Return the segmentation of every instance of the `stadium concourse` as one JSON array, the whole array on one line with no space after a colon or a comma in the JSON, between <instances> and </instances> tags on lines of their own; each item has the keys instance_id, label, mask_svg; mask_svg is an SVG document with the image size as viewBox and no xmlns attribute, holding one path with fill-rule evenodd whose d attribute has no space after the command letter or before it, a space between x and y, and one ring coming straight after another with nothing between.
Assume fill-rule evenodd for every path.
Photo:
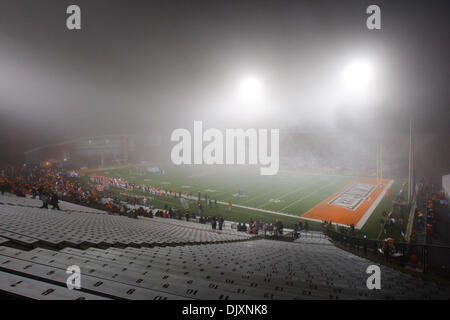
<instances>
[{"instance_id":1,"label":"stadium concourse","mask_svg":"<svg viewBox=\"0 0 450 320\"><path fill-rule=\"evenodd\" d=\"M40 208L40 200L6 193L0 196L0 294L5 297L40 299L209 299L217 300L238 299L448 299L450 295L449 289L385 266L380 266L382 278L380 290L369 290L366 285L367 269L373 262L351 254L336 247L321 234L301 238L293 242L267 240L234 230L228 225L221 231L211 229L203 224L174 219L140 217L133 219L123 216L110 215L105 211L60 201L60 210ZM81 269L80 290L67 290L67 268L76 265Z\"/></svg>"}]
</instances>

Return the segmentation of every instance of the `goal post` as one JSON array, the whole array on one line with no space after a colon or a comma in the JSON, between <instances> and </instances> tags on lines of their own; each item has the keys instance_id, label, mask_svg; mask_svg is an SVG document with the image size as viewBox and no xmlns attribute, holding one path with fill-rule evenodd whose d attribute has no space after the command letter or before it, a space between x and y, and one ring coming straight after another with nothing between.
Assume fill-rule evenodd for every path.
<instances>
[{"instance_id":1,"label":"goal post","mask_svg":"<svg viewBox=\"0 0 450 320\"><path fill-rule=\"evenodd\" d=\"M382 148L382 144L377 144L377 161L376 159L377 165L377 172L376 174L377 184L381 184L383 177L383 167Z\"/></svg>"}]
</instances>

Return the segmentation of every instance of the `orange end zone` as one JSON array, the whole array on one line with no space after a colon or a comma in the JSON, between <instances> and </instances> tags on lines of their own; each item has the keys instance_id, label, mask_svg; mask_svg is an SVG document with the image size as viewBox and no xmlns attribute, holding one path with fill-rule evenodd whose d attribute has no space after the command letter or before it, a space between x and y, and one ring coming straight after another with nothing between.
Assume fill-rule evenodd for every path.
<instances>
[{"instance_id":1,"label":"orange end zone","mask_svg":"<svg viewBox=\"0 0 450 320\"><path fill-rule=\"evenodd\" d=\"M313 220L321 221L325 220L344 225L354 224L357 229L361 228L370 216L383 197L393 181L391 180L380 180L368 178L358 178L338 192L329 197L305 213L302 217Z\"/></svg>"}]
</instances>

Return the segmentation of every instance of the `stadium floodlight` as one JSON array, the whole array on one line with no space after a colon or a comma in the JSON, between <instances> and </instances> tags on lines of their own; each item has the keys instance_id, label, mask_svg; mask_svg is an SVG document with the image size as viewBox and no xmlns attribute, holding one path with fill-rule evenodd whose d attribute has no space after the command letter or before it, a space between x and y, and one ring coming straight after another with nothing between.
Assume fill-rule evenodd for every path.
<instances>
[{"instance_id":1,"label":"stadium floodlight","mask_svg":"<svg viewBox=\"0 0 450 320\"><path fill-rule=\"evenodd\" d=\"M373 97L378 89L375 79L375 65L371 59L361 57L351 60L343 67L338 75L339 76L338 95L338 104L343 107L340 111L348 112L355 116L359 115L358 110L362 110L374 104L374 99ZM368 99L369 95L373 98Z\"/></svg>"},{"instance_id":2,"label":"stadium floodlight","mask_svg":"<svg viewBox=\"0 0 450 320\"><path fill-rule=\"evenodd\" d=\"M239 90L240 96L244 102L253 103L260 101L262 94L263 88L261 80L258 77L254 76L245 76L247 77L242 78L239 85Z\"/></svg>"},{"instance_id":3,"label":"stadium floodlight","mask_svg":"<svg viewBox=\"0 0 450 320\"><path fill-rule=\"evenodd\" d=\"M231 103L233 104L232 113L237 114L244 118L250 119L261 116L263 114L266 107L266 98L264 94L264 89L263 82L260 77L253 75L248 75L241 77L237 84L237 88L235 96Z\"/></svg>"},{"instance_id":4,"label":"stadium floodlight","mask_svg":"<svg viewBox=\"0 0 450 320\"><path fill-rule=\"evenodd\" d=\"M355 91L363 90L367 88L371 81L373 77L374 69L373 71L373 66L368 60L360 59L358 60L354 60L343 69L342 76L344 83L348 90Z\"/></svg>"}]
</instances>

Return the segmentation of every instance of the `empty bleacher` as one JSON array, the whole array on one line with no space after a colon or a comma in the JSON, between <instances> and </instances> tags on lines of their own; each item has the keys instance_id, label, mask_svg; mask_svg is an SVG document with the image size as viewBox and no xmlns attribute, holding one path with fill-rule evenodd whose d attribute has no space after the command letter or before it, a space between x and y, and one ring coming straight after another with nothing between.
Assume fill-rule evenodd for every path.
<instances>
[{"instance_id":1,"label":"empty bleacher","mask_svg":"<svg viewBox=\"0 0 450 320\"><path fill-rule=\"evenodd\" d=\"M111 216L102 211L80 206L66 202L61 202L61 211L49 209L39 209L40 201L35 199L25 198L19 198L11 196L1 196L0 201L0 236L24 246L33 247L39 245L45 245L53 247L77 246L88 247L96 246L100 247L119 246L123 247L130 246L142 246L188 244L244 240L250 237L244 233L229 229L216 233L206 226L201 224L162 218L149 218L131 219L121 216Z\"/></svg>"},{"instance_id":2,"label":"empty bleacher","mask_svg":"<svg viewBox=\"0 0 450 320\"><path fill-rule=\"evenodd\" d=\"M0 195L0 292L15 297L38 299L213 299L221 300L230 299L421 299L449 299L450 293L449 289L381 265L381 290L368 290L366 284L368 275L365 269L374 262L353 255L336 247L319 233L302 234L294 243L259 239L227 228L221 233L211 231L207 225L163 218L145 218L133 219L105 214L101 211L62 202L60 206L64 211L37 208L41 202L31 199ZM70 290L66 289L67 267L77 265L81 270L81 290Z\"/></svg>"}]
</instances>

